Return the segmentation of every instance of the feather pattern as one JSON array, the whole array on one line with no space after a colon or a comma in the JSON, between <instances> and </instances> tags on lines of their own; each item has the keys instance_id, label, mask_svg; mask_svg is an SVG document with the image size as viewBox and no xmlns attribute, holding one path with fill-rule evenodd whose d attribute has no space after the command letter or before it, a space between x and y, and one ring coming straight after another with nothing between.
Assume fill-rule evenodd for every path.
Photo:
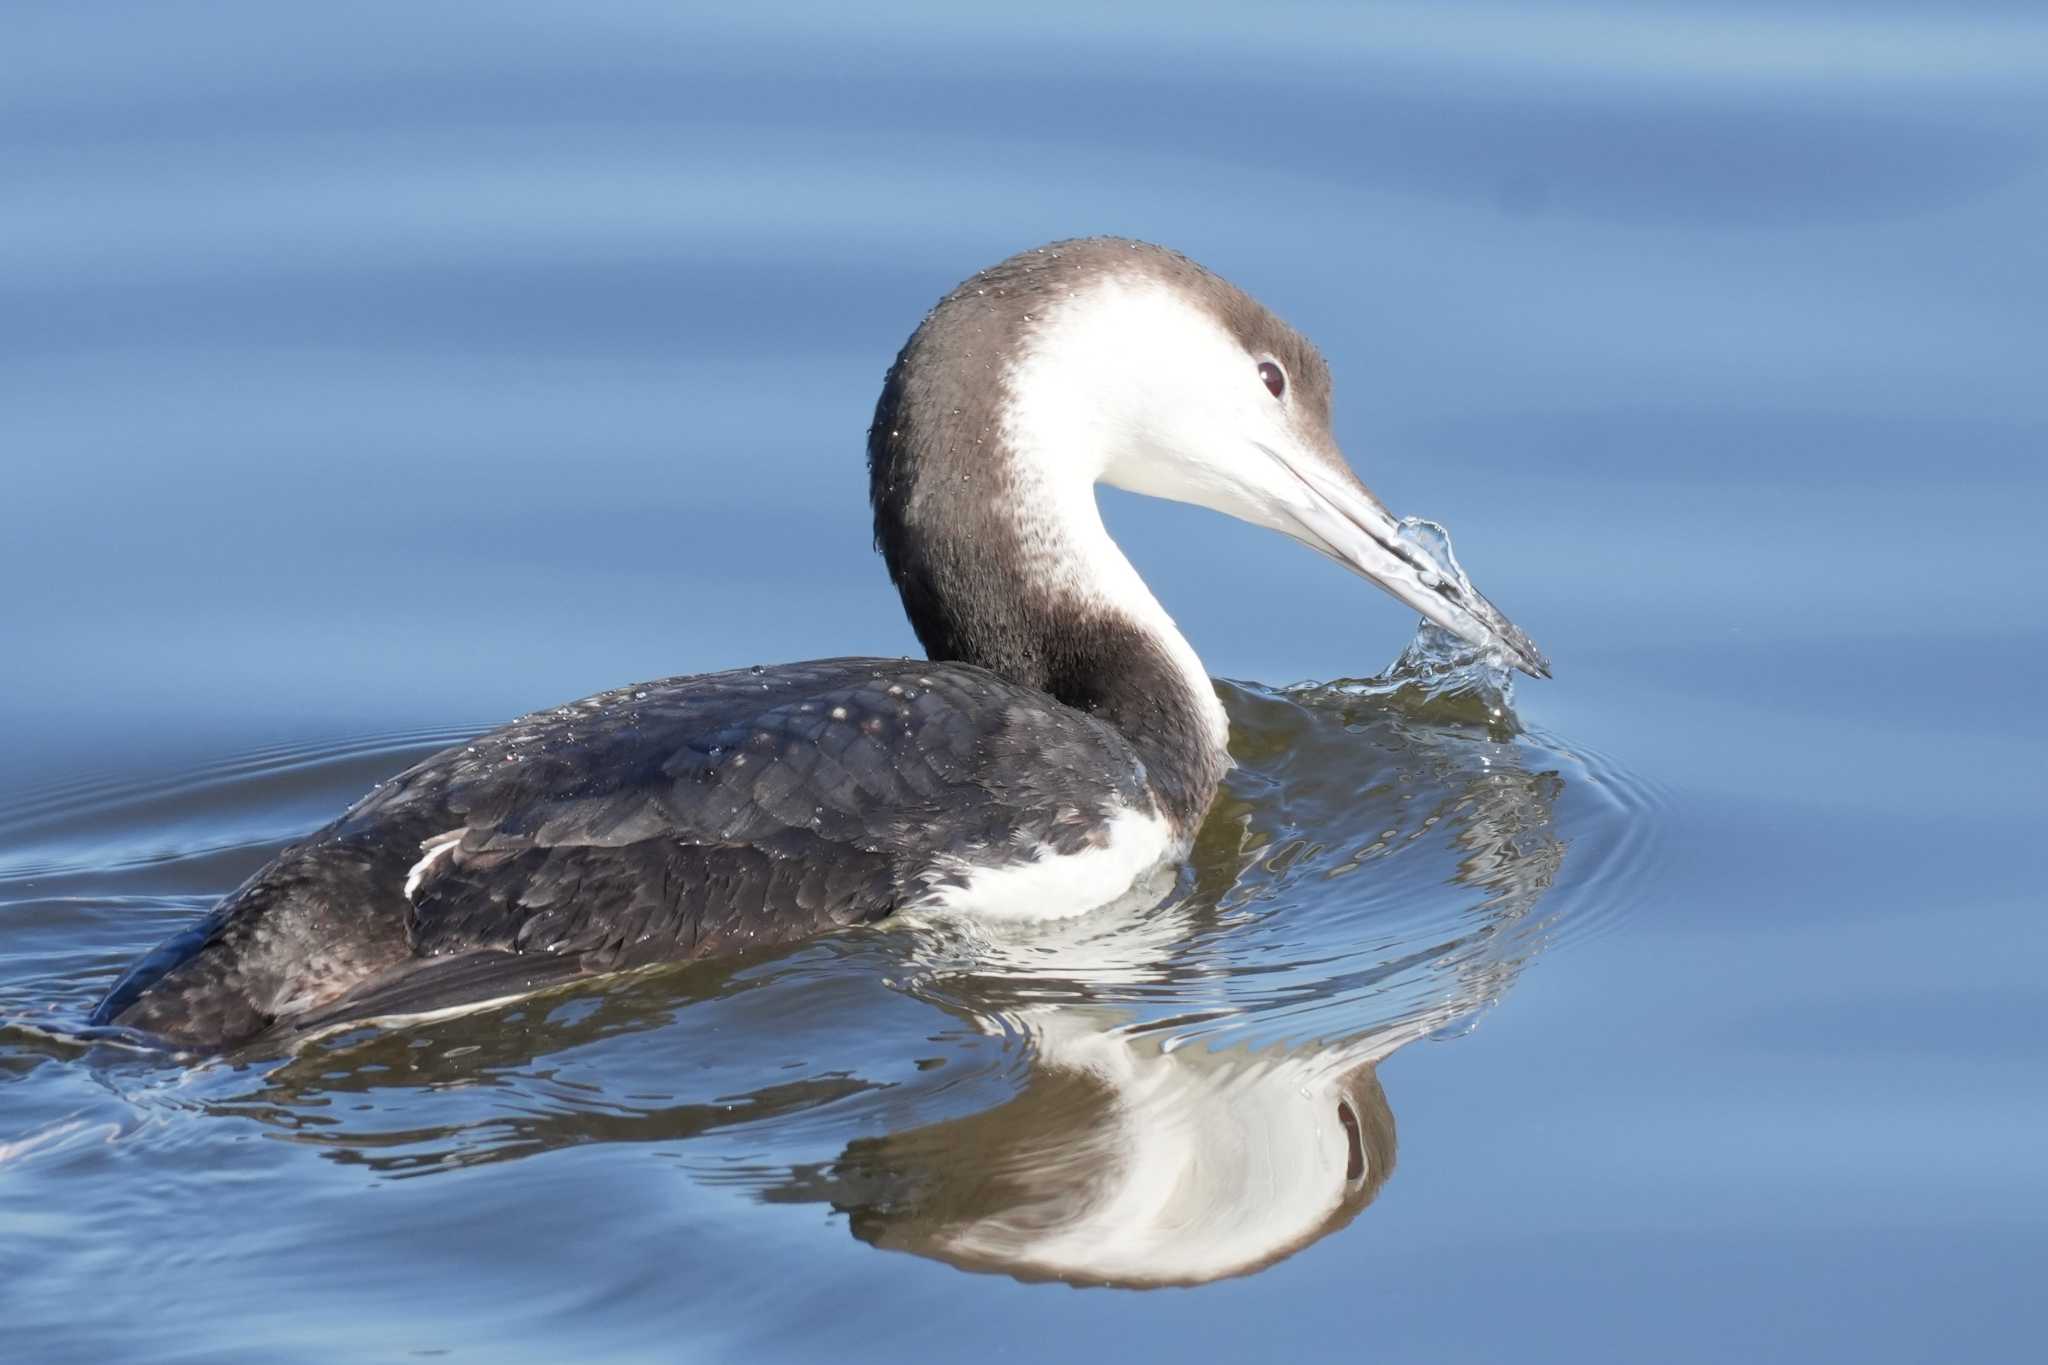
<instances>
[{"instance_id":1,"label":"feather pattern","mask_svg":"<svg viewBox=\"0 0 2048 1365\"><path fill-rule=\"evenodd\" d=\"M1089 851L1120 812L1151 812L1153 801L1129 742L1108 724L971 664L854 658L661 680L535 713L406 770L274 862L199 925L141 963L104 1001L96 1018L196 1043L257 1032L280 1018L322 1011L419 960L479 953L545 954L590 972L717 955L875 920L963 884L975 868Z\"/></svg>"}]
</instances>

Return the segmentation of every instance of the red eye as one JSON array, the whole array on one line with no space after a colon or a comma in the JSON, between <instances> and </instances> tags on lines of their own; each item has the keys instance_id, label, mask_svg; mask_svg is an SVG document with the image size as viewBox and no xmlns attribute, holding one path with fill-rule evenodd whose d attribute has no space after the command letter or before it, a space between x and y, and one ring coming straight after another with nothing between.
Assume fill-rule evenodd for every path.
<instances>
[{"instance_id":1,"label":"red eye","mask_svg":"<svg viewBox=\"0 0 2048 1365\"><path fill-rule=\"evenodd\" d=\"M1261 379L1269 391L1276 399L1283 396L1286 388L1286 376L1278 365L1270 361L1259 363L1258 370Z\"/></svg>"}]
</instances>

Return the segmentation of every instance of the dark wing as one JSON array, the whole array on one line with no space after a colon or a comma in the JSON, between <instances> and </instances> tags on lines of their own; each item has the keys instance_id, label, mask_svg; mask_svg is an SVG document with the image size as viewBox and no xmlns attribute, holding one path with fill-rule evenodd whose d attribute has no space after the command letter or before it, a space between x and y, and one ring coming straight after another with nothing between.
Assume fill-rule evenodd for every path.
<instances>
[{"instance_id":1,"label":"dark wing","mask_svg":"<svg viewBox=\"0 0 2048 1365\"><path fill-rule=\"evenodd\" d=\"M284 852L206 917L136 964L94 1011L93 1020L205 1047L243 1041L267 1030L462 1004L638 963L706 957L878 918L958 872L948 855L986 850L991 860L1032 848L1078 849L1113 806L1146 806L1137 759L1111 727L971 665L844 659L651 682L542 712L430 758L382 786L335 822Z\"/></svg>"},{"instance_id":2,"label":"dark wing","mask_svg":"<svg viewBox=\"0 0 2048 1365\"><path fill-rule=\"evenodd\" d=\"M596 970L712 955L880 918L945 875L941 852L1076 844L1113 804L1142 805L1136 763L1115 731L975 667L902 660L846 659L676 679L624 689L535 715L429 760L381 789L336 824L341 840L369 824L425 832L411 893L410 932L415 954L433 956L488 950L574 955Z\"/></svg>"}]
</instances>

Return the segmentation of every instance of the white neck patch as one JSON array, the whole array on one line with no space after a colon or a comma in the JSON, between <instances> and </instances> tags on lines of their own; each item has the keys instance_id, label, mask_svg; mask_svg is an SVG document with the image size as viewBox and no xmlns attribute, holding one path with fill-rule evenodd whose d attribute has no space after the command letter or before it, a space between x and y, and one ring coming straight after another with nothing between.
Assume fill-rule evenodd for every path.
<instances>
[{"instance_id":1,"label":"white neck patch","mask_svg":"<svg viewBox=\"0 0 2048 1365\"><path fill-rule=\"evenodd\" d=\"M1110 278L1055 306L1008 371L1009 401L1001 435L1016 461L1018 527L1023 551L1047 568L1042 582L1077 606L1115 613L1159 643L1206 722L1210 739L1220 753L1228 741L1227 719L1195 651L1105 529L1093 489L1100 480L1131 486L1111 475L1125 451L1163 439L1145 414L1174 411L1180 398L1171 383L1145 382L1145 375L1202 373L1216 366L1220 347L1243 354L1206 315L1169 289L1145 280ZM1202 358L1191 370L1172 364L1172 353L1191 350ZM1146 392L1119 392L1120 380L1133 377Z\"/></svg>"}]
</instances>

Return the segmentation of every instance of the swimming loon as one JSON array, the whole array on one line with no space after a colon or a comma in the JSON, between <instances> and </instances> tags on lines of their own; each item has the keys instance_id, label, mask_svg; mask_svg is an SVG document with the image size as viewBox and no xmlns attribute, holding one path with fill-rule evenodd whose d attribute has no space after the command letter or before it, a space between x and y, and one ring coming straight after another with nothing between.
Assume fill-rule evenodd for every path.
<instances>
[{"instance_id":1,"label":"swimming loon","mask_svg":"<svg viewBox=\"0 0 2048 1365\"><path fill-rule=\"evenodd\" d=\"M1226 717L1194 652L1103 527L1095 484L1199 504L1289 535L1370 579L1438 625L1538 677L1549 668L1527 636L1414 542L1349 469L1331 433L1331 378L1316 348L1248 295L1177 253L1133 240L1098 238L1051 244L1004 260L955 288L922 320L889 370L867 440L876 541L928 660L841 658L655 680L541 711L416 764L277 857L198 922L149 953L114 985L92 1020L194 1048L496 999L591 974L784 942L909 911L1062 916L1099 908L1185 853L1228 765Z\"/></svg>"}]
</instances>

